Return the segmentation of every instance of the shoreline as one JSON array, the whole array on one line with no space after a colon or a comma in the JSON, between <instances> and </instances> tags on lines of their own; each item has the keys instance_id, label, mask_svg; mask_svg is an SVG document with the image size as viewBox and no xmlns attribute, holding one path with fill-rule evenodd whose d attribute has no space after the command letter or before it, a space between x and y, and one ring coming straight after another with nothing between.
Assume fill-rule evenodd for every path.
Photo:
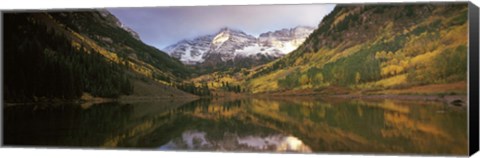
<instances>
[{"instance_id":1,"label":"shoreline","mask_svg":"<svg viewBox=\"0 0 480 158\"><path fill-rule=\"evenodd\" d=\"M355 99L378 100L382 100L386 99L397 100L420 101L428 101L443 102L453 106L464 107L468 106L467 94L438 95L438 94L365 94L279 94L264 94L244 94L237 96L211 96L207 97L193 96L174 96L168 97L158 96L154 97L150 96L122 96L118 98L102 98L96 97L87 99L65 100L60 100L52 99L48 101L28 102L4 102L5 107L20 105L39 104L66 104L71 103L85 105L85 104L89 105L113 102L125 102L123 103L139 102L172 101L184 100L187 101L194 101L200 99L208 99L221 100L255 98L275 99L296 98L318 98L341 99Z\"/></svg>"},{"instance_id":2,"label":"shoreline","mask_svg":"<svg viewBox=\"0 0 480 158\"><path fill-rule=\"evenodd\" d=\"M39 101L16 102L12 102L4 101L3 103L6 107L11 106L21 105L40 104L71 104L69 103L78 104L96 104L114 102L128 102L145 101L166 100L178 100L182 99L189 100L196 100L201 98L202 97L194 96L196 97L188 96L166 97L160 96L156 97L144 96L128 96L126 99L125 96L122 96L118 98L105 98L97 97L86 99L73 99L69 100L65 99L51 99Z\"/></svg>"},{"instance_id":3,"label":"shoreline","mask_svg":"<svg viewBox=\"0 0 480 158\"><path fill-rule=\"evenodd\" d=\"M352 99L356 99L377 100L383 100L388 99L392 100L413 101L425 101L442 102L447 104L448 105L459 107L467 107L468 105L467 95L461 95L457 94L453 95L410 95L388 94L382 94L380 95L340 95L328 96L331 97L335 98Z\"/></svg>"}]
</instances>

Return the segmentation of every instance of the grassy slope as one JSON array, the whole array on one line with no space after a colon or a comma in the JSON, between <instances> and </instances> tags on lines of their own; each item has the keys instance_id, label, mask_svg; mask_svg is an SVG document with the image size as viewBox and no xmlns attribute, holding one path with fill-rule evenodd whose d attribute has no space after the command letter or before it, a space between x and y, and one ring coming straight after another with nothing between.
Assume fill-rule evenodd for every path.
<instances>
[{"instance_id":1,"label":"grassy slope","mask_svg":"<svg viewBox=\"0 0 480 158\"><path fill-rule=\"evenodd\" d=\"M126 96L122 96L121 99L126 100L139 100L137 99L146 100L158 99L167 98L183 98L187 97L190 98L194 98L198 97L192 94L188 93L187 93L172 87L153 81L145 81L138 79L134 79L133 81L134 91L132 95Z\"/></svg>"}]
</instances>

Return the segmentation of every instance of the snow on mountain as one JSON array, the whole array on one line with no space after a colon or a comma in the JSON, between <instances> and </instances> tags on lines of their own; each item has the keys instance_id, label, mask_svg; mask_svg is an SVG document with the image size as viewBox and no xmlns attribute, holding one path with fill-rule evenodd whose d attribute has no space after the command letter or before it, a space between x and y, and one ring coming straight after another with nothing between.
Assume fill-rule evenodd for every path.
<instances>
[{"instance_id":1,"label":"snow on mountain","mask_svg":"<svg viewBox=\"0 0 480 158\"><path fill-rule=\"evenodd\" d=\"M260 35L258 39L261 44L266 47L273 47L279 50L282 54L286 54L294 50L304 42L307 37L311 34L314 29L315 28L304 26L300 26L290 29L286 29L278 30L273 32L269 32L261 34Z\"/></svg>"},{"instance_id":2,"label":"snow on mountain","mask_svg":"<svg viewBox=\"0 0 480 158\"><path fill-rule=\"evenodd\" d=\"M211 35L201 36L191 40L183 40L175 44L168 46L163 50L167 52L173 57L180 59L184 64L199 64L207 61L210 62L225 62L241 58L250 58L254 59L260 55L266 56L274 59L282 56L294 50L303 43L309 34L313 32L314 28L303 26L299 26L294 28L278 30L276 31L263 33L257 38L242 31L229 28L223 28L215 34Z\"/></svg>"},{"instance_id":3,"label":"snow on mountain","mask_svg":"<svg viewBox=\"0 0 480 158\"><path fill-rule=\"evenodd\" d=\"M247 34L241 31L228 28L222 28L218 34L214 37L212 44L210 47L210 49L204 57L206 59L210 58L208 57L216 56L220 57L222 61L225 61L232 60L237 56L236 51L252 45L256 44L257 41L255 37Z\"/></svg>"},{"instance_id":4,"label":"snow on mountain","mask_svg":"<svg viewBox=\"0 0 480 158\"><path fill-rule=\"evenodd\" d=\"M173 57L179 59L184 63L187 64L195 64L200 63L204 61L203 56L204 54L210 50L210 47L215 36L213 35L205 35L207 36L202 36L194 39L192 40L183 40L173 45L171 45L165 48L164 51L168 53Z\"/></svg>"}]
</instances>

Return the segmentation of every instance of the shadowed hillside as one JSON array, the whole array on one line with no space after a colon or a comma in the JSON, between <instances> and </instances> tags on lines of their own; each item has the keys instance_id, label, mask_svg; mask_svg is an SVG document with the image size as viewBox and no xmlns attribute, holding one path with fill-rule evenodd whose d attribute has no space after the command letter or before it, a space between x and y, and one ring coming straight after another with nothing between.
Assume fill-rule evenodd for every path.
<instances>
[{"instance_id":1,"label":"shadowed hillside","mask_svg":"<svg viewBox=\"0 0 480 158\"><path fill-rule=\"evenodd\" d=\"M170 57L165 53L145 44L135 37L135 33L125 29L117 19L105 11L79 11L77 12L11 13L4 13L5 50L4 55L5 78L4 85L5 98L10 102L25 101L34 101L54 99L77 99L86 93L99 97L115 98L124 95L137 95L150 89L163 89L149 96L188 96L189 94L168 86L182 81L187 77L190 70L177 60ZM136 86L148 84L151 86Z\"/></svg>"}]
</instances>

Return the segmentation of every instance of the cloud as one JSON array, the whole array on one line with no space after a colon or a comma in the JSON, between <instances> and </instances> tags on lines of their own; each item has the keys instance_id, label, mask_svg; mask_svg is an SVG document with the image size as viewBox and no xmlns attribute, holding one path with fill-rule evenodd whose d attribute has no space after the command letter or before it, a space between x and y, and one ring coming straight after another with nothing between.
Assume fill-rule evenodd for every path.
<instances>
[{"instance_id":1,"label":"cloud","mask_svg":"<svg viewBox=\"0 0 480 158\"><path fill-rule=\"evenodd\" d=\"M129 8L113 8L107 9L113 14L125 25L136 31L144 42L160 49L183 39L191 39L203 35L215 33L222 27L229 27L241 30L252 35L257 36L261 33L286 28L290 28L301 25L308 26L317 26L323 17L332 11L335 5L330 4L317 4L305 5L255 5L233 6L205 6L171 7Z\"/></svg>"}]
</instances>

